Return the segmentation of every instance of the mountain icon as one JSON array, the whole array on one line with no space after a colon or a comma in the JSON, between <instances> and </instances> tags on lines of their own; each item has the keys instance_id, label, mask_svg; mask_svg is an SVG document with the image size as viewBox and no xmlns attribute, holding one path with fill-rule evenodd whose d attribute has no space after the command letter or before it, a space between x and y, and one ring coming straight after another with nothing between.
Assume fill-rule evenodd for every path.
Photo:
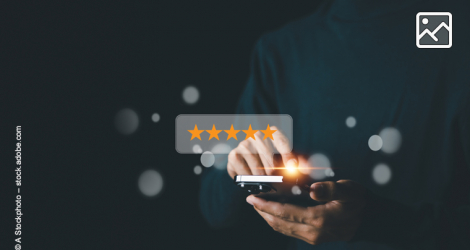
<instances>
[{"instance_id":1,"label":"mountain icon","mask_svg":"<svg viewBox=\"0 0 470 250\"><path fill-rule=\"evenodd\" d=\"M451 13L447 12L421 12L417 14L416 21L416 44L418 48L450 48L452 45L452 17Z\"/></svg>"}]
</instances>

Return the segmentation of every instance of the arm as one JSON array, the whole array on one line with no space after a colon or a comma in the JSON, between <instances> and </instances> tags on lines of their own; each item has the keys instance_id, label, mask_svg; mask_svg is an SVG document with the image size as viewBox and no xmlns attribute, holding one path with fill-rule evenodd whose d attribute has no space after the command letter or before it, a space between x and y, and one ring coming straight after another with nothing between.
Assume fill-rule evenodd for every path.
<instances>
[{"instance_id":1,"label":"arm","mask_svg":"<svg viewBox=\"0 0 470 250\"><path fill-rule=\"evenodd\" d=\"M236 186L226 170L222 170L210 168L204 171L201 181L202 181L200 192L200 207L205 218L211 226L219 228L232 226L239 224L251 214L256 215L246 203L245 199L248 194ZM239 101L236 114L264 114L277 113L276 104L273 94L266 85L271 83L270 78L271 70L265 56L261 38L257 43L252 54L250 68L250 74L247 84Z\"/></svg>"},{"instance_id":2,"label":"arm","mask_svg":"<svg viewBox=\"0 0 470 250\"><path fill-rule=\"evenodd\" d=\"M365 189L358 183L347 180L341 180L337 182L318 182L311 185L311 199L327 203L307 208L293 205L267 201L250 195L247 200L268 223L275 230L289 236L297 238L314 245L332 241L366 241L379 243L402 249L466 249L470 244L470 223L469 188L468 181L470 161L470 98L457 120L454 147L455 153L455 174L456 178L452 184L454 188L447 190L448 197L438 206L422 203L415 206L408 206L392 200L381 197Z\"/></svg>"}]
</instances>

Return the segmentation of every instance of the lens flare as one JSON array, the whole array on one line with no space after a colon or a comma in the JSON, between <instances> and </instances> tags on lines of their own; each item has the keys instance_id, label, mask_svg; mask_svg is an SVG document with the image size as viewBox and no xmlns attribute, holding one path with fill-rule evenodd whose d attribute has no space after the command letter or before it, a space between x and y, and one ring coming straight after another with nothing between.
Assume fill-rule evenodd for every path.
<instances>
[{"instance_id":1,"label":"lens flare","mask_svg":"<svg viewBox=\"0 0 470 250\"><path fill-rule=\"evenodd\" d=\"M295 161L296 160L289 160L286 165L286 170L291 173L293 173L297 171L297 165Z\"/></svg>"}]
</instances>

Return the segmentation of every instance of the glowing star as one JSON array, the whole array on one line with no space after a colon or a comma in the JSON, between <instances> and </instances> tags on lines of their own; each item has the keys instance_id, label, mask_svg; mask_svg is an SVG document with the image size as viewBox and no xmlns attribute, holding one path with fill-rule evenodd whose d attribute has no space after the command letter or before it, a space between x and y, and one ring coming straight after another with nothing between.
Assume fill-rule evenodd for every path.
<instances>
[{"instance_id":1,"label":"glowing star","mask_svg":"<svg viewBox=\"0 0 470 250\"><path fill-rule=\"evenodd\" d=\"M213 126L212 130L206 130L206 133L207 131L210 135L209 140L213 138L217 138L215 139L219 140L218 133L219 133L223 130L216 130L215 124L213 124Z\"/></svg>"},{"instance_id":2,"label":"glowing star","mask_svg":"<svg viewBox=\"0 0 470 250\"><path fill-rule=\"evenodd\" d=\"M198 130L196 123L195 126L193 130L188 130L192 135L191 140L195 138L199 138L197 139L201 140L200 134L205 130Z\"/></svg>"},{"instance_id":3,"label":"glowing star","mask_svg":"<svg viewBox=\"0 0 470 250\"><path fill-rule=\"evenodd\" d=\"M231 138L235 138L233 139L237 140L236 134L241 130L234 130L233 125L232 123L230 130L224 130L224 133L225 131L228 135L227 141L228 140Z\"/></svg>"},{"instance_id":4,"label":"glowing star","mask_svg":"<svg viewBox=\"0 0 470 250\"><path fill-rule=\"evenodd\" d=\"M252 138L255 140L255 136L253 135L259 130L252 130L251 124L250 123L249 128L248 130L242 130L246 135L246 136L245 140L251 137Z\"/></svg>"},{"instance_id":5,"label":"glowing star","mask_svg":"<svg viewBox=\"0 0 470 250\"><path fill-rule=\"evenodd\" d=\"M267 138L271 138L271 140L274 140L272 134L278 130L271 130L269 125L268 123L267 128L266 130L260 130L263 134L264 132L264 136L263 140L265 140Z\"/></svg>"}]
</instances>

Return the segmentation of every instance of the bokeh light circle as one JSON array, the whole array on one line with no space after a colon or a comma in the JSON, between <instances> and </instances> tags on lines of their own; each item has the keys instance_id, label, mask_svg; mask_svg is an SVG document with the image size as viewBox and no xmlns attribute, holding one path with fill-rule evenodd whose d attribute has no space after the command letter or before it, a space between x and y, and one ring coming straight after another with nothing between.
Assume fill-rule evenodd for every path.
<instances>
[{"instance_id":1,"label":"bokeh light circle","mask_svg":"<svg viewBox=\"0 0 470 250\"><path fill-rule=\"evenodd\" d=\"M194 153L199 154L203 152L203 151L200 145L196 144L194 144L192 149Z\"/></svg>"},{"instance_id":2,"label":"bokeh light circle","mask_svg":"<svg viewBox=\"0 0 470 250\"><path fill-rule=\"evenodd\" d=\"M210 167L214 164L215 160L214 154L212 152L208 151L207 151L202 154L200 159L201 163L204 167Z\"/></svg>"},{"instance_id":3,"label":"bokeh light circle","mask_svg":"<svg viewBox=\"0 0 470 250\"><path fill-rule=\"evenodd\" d=\"M326 170L325 168L325 176L328 177L334 177L335 173L334 172L331 168L327 168Z\"/></svg>"},{"instance_id":4,"label":"bokeh light circle","mask_svg":"<svg viewBox=\"0 0 470 250\"><path fill-rule=\"evenodd\" d=\"M187 86L183 91L182 96L184 101L188 104L195 104L199 99L199 92L197 88L193 86Z\"/></svg>"},{"instance_id":5,"label":"bokeh light circle","mask_svg":"<svg viewBox=\"0 0 470 250\"><path fill-rule=\"evenodd\" d=\"M372 173L373 180L378 184L380 185L384 185L388 183L390 181L392 174L390 167L385 164L381 163L377 165L376 165L373 170Z\"/></svg>"},{"instance_id":6,"label":"bokeh light circle","mask_svg":"<svg viewBox=\"0 0 470 250\"><path fill-rule=\"evenodd\" d=\"M381 137L377 135L374 135L370 137L368 143L370 149L374 151L377 151L381 149L383 145L383 142Z\"/></svg>"},{"instance_id":7,"label":"bokeh light circle","mask_svg":"<svg viewBox=\"0 0 470 250\"><path fill-rule=\"evenodd\" d=\"M157 195L162 191L164 183L162 175L157 171L152 169L150 169L141 173L141 174L138 180L138 186L140 190L143 194L147 196L152 197Z\"/></svg>"},{"instance_id":8,"label":"bokeh light circle","mask_svg":"<svg viewBox=\"0 0 470 250\"><path fill-rule=\"evenodd\" d=\"M202 167L198 165L197 164L194 168L194 172L196 175L200 175L202 172Z\"/></svg>"},{"instance_id":9,"label":"bokeh light circle","mask_svg":"<svg viewBox=\"0 0 470 250\"><path fill-rule=\"evenodd\" d=\"M308 161L310 165L311 166L315 168L310 172L310 176L314 179L316 180L320 180L325 178L325 169L331 168L331 164L330 161L326 155L320 153L316 153L309 157Z\"/></svg>"},{"instance_id":10,"label":"bokeh light circle","mask_svg":"<svg viewBox=\"0 0 470 250\"><path fill-rule=\"evenodd\" d=\"M125 135L129 135L133 133L137 130L139 123L139 119L137 114L134 110L127 108L121 110L116 114L115 119L115 124L116 128L120 133Z\"/></svg>"},{"instance_id":11,"label":"bokeh light circle","mask_svg":"<svg viewBox=\"0 0 470 250\"><path fill-rule=\"evenodd\" d=\"M348 118L347 116L346 123L347 127L351 128L355 127L356 123L356 119L354 117L350 116Z\"/></svg>"},{"instance_id":12,"label":"bokeh light circle","mask_svg":"<svg viewBox=\"0 0 470 250\"><path fill-rule=\"evenodd\" d=\"M219 143L215 145L214 145L211 151L214 155L215 160L214 162L214 166L218 169L225 169L227 166L228 159L228 155L232 149L230 145L226 143Z\"/></svg>"},{"instance_id":13,"label":"bokeh light circle","mask_svg":"<svg viewBox=\"0 0 470 250\"><path fill-rule=\"evenodd\" d=\"M160 115L157 113L152 114L152 118L151 116L152 121L156 123L160 121Z\"/></svg>"},{"instance_id":14,"label":"bokeh light circle","mask_svg":"<svg viewBox=\"0 0 470 250\"><path fill-rule=\"evenodd\" d=\"M295 185L294 185L291 190L294 195L299 195L301 194L301 190L299 186Z\"/></svg>"},{"instance_id":15,"label":"bokeh light circle","mask_svg":"<svg viewBox=\"0 0 470 250\"><path fill-rule=\"evenodd\" d=\"M382 151L390 154L395 153L400 148L402 139L400 132L395 128L391 127L387 127L382 130L379 134L383 141Z\"/></svg>"}]
</instances>

